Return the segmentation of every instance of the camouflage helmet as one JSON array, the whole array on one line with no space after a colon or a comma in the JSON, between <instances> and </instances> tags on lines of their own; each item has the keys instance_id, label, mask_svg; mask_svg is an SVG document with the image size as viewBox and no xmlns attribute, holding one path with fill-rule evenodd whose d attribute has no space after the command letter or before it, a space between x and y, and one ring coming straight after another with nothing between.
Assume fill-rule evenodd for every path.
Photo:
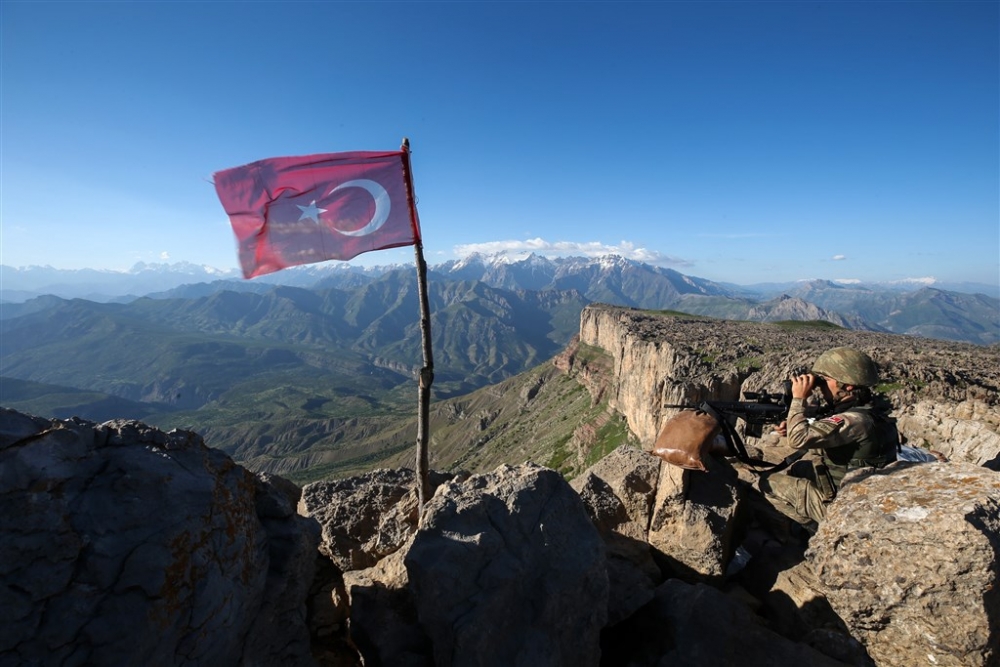
<instances>
[{"instance_id":1,"label":"camouflage helmet","mask_svg":"<svg viewBox=\"0 0 1000 667\"><path fill-rule=\"evenodd\" d=\"M878 384L878 373L874 361L866 354L851 347L839 347L828 350L819 356L812 367L812 372L833 379L842 384L866 387L871 388Z\"/></svg>"}]
</instances>

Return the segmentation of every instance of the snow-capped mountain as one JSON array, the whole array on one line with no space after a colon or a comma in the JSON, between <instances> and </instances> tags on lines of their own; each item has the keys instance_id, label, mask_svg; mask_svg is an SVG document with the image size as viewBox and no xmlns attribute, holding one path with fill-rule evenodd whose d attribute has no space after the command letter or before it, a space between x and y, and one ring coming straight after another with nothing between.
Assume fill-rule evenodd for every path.
<instances>
[{"instance_id":1,"label":"snow-capped mountain","mask_svg":"<svg viewBox=\"0 0 1000 667\"><path fill-rule=\"evenodd\" d=\"M595 258L573 257L548 259L535 254L514 258L501 253L494 255L473 254L462 260L447 262L433 267L434 271L452 279L481 281L491 286L506 289L550 290L575 290L593 301L601 301L646 308L666 308L683 294L700 294L708 296L732 296L736 293L730 288L704 279L686 276L675 271L646 264L615 255L607 255Z\"/></svg>"},{"instance_id":2,"label":"snow-capped mountain","mask_svg":"<svg viewBox=\"0 0 1000 667\"><path fill-rule=\"evenodd\" d=\"M476 281L494 288L515 291L576 291L584 300L651 309L670 309L696 314L733 319L819 318L841 325L989 344L1000 341L1000 309L988 286L976 292L946 289L942 284L925 279L893 284L827 280L748 286L722 284L618 256L549 258L533 254L515 256L476 254L430 267L429 281ZM224 271L191 264L138 264L127 272L84 270L67 271L44 267L13 268L0 265L0 301L15 305L45 294L68 298L85 298L92 301L128 301L144 295L156 298L194 298L226 290L263 293L275 285L319 289L356 290L399 270L413 275L414 265L359 267L338 261L295 267L245 282L236 270ZM20 309L9 307L4 317Z\"/></svg>"}]
</instances>

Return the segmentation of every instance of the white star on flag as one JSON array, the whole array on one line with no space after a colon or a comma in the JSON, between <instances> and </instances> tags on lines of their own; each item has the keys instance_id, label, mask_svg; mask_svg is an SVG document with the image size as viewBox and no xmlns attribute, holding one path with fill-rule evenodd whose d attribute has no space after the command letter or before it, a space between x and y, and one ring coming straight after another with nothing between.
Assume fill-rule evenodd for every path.
<instances>
[{"instance_id":1,"label":"white star on flag","mask_svg":"<svg viewBox=\"0 0 1000 667\"><path fill-rule=\"evenodd\" d=\"M300 216L299 221L306 219L311 219L314 223L319 224L318 216L328 210L326 209L316 207L316 200L313 200L308 206L296 205L302 212Z\"/></svg>"}]
</instances>

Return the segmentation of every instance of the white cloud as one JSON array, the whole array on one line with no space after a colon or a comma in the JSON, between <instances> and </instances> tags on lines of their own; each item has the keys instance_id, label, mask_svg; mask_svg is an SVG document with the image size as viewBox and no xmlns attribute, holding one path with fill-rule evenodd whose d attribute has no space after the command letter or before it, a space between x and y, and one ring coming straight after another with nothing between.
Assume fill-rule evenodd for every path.
<instances>
[{"instance_id":1,"label":"white cloud","mask_svg":"<svg viewBox=\"0 0 1000 667\"><path fill-rule=\"evenodd\" d=\"M164 251L160 253L160 259L165 261L170 259L170 254L166 251Z\"/></svg>"},{"instance_id":2,"label":"white cloud","mask_svg":"<svg viewBox=\"0 0 1000 667\"><path fill-rule=\"evenodd\" d=\"M847 259L846 255L840 254L836 254L838 255L834 255L831 259L834 261L840 261L845 260Z\"/></svg>"},{"instance_id":3,"label":"white cloud","mask_svg":"<svg viewBox=\"0 0 1000 667\"><path fill-rule=\"evenodd\" d=\"M832 282L840 284L860 284L863 282L859 279L853 278L833 278Z\"/></svg>"},{"instance_id":4,"label":"white cloud","mask_svg":"<svg viewBox=\"0 0 1000 667\"><path fill-rule=\"evenodd\" d=\"M609 245L598 242L548 241L541 238L522 240L509 240L470 244L462 244L454 247L454 253L461 258L473 253L492 254L502 253L509 254L530 252L547 257L572 256L597 257L612 254L654 265L680 267L693 266L693 263L682 258L672 257L646 248L638 247L629 241L622 241L616 245Z\"/></svg>"},{"instance_id":5,"label":"white cloud","mask_svg":"<svg viewBox=\"0 0 1000 667\"><path fill-rule=\"evenodd\" d=\"M896 280L888 281L891 284L909 284L911 283L927 285L934 285L938 280L934 277L929 276L925 277L905 278Z\"/></svg>"}]
</instances>

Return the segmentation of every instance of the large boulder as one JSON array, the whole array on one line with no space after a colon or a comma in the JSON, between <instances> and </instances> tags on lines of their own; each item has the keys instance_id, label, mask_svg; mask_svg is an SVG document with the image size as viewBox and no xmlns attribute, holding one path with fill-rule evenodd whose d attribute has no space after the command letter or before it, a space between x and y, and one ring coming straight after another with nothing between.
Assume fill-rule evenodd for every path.
<instances>
[{"instance_id":1,"label":"large boulder","mask_svg":"<svg viewBox=\"0 0 1000 667\"><path fill-rule=\"evenodd\" d=\"M997 579L1000 568L1000 476L994 471L966 463L939 463L917 464L898 462L878 471L851 472L811 542L808 555L830 603L856 638L862 641L878 665L1000 665L1000 583Z\"/></svg>"},{"instance_id":2,"label":"large boulder","mask_svg":"<svg viewBox=\"0 0 1000 667\"><path fill-rule=\"evenodd\" d=\"M572 481L571 485L583 501L589 515L604 541L608 559L609 599L608 624L612 625L626 618L650 600L656 587L663 581L663 575L655 562L647 537L661 464L659 459L628 445L622 445Z\"/></svg>"},{"instance_id":3,"label":"large boulder","mask_svg":"<svg viewBox=\"0 0 1000 667\"><path fill-rule=\"evenodd\" d=\"M320 549L342 572L366 569L374 566L383 558L397 551L416 530L418 519L418 498L415 471L407 468L379 469L344 479L318 481L304 486L298 509L299 513L317 520L322 530ZM431 487L435 488L445 480L454 478L453 474L431 471L430 476Z\"/></svg>"},{"instance_id":4,"label":"large boulder","mask_svg":"<svg viewBox=\"0 0 1000 667\"><path fill-rule=\"evenodd\" d=\"M433 654L429 637L419 623L415 599L404 563L409 544L386 557L370 568L345 573L343 578L350 605L350 639L367 664L400 667L434 667Z\"/></svg>"},{"instance_id":5,"label":"large boulder","mask_svg":"<svg viewBox=\"0 0 1000 667\"><path fill-rule=\"evenodd\" d=\"M418 503L415 471L400 467L399 469L380 469L349 478L314 482L304 487L299 505L299 514L317 519L322 531L320 551L343 571L366 569L375 565L380 559L397 550L416 529Z\"/></svg>"},{"instance_id":6,"label":"large boulder","mask_svg":"<svg viewBox=\"0 0 1000 667\"><path fill-rule=\"evenodd\" d=\"M708 470L704 472L685 469L666 463L661 466L648 536L649 543L664 559L676 575L690 582L701 581L717 583L723 578L738 545L739 528L746 512L743 487L735 470L727 462L708 456L705 461Z\"/></svg>"},{"instance_id":7,"label":"large boulder","mask_svg":"<svg viewBox=\"0 0 1000 667\"><path fill-rule=\"evenodd\" d=\"M109 422L101 425L79 420L51 421L0 408L0 664L170 665L175 664L248 665L310 664L305 600L313 575L318 534L316 523L295 514L297 488L282 480L265 481L237 465L224 453L207 448L196 434L179 430L165 433L137 422Z\"/></svg>"},{"instance_id":8,"label":"large boulder","mask_svg":"<svg viewBox=\"0 0 1000 667\"><path fill-rule=\"evenodd\" d=\"M599 665L599 634L606 621L608 592L604 547L577 494L557 472L532 464L502 466L494 472L443 485L425 507L422 524L404 558L420 622L433 646L434 664L439 667L474 664L504 666Z\"/></svg>"},{"instance_id":9,"label":"large boulder","mask_svg":"<svg viewBox=\"0 0 1000 667\"><path fill-rule=\"evenodd\" d=\"M995 405L990 405L982 401L968 400L957 403L923 400L906 404L895 413L900 432L911 445L939 451L952 461L984 465L996 471L1000 467L1000 413Z\"/></svg>"}]
</instances>

